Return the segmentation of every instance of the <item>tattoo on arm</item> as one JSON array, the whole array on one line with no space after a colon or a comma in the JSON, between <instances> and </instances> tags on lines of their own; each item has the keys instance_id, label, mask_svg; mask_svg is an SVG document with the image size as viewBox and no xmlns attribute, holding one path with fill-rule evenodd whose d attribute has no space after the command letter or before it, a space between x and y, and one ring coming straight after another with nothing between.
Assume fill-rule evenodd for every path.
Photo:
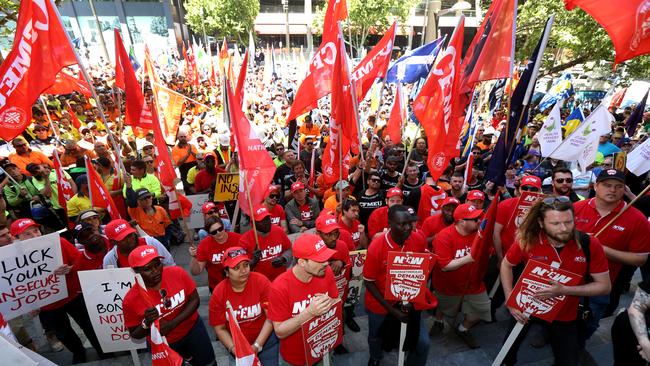
<instances>
[{"instance_id":1,"label":"tattoo on arm","mask_svg":"<svg viewBox=\"0 0 650 366\"><path fill-rule=\"evenodd\" d=\"M647 327L646 325L645 314L650 305L650 295L640 288L637 288L632 302L629 308L628 314L629 316L631 326L637 338L642 337L648 337Z\"/></svg>"}]
</instances>

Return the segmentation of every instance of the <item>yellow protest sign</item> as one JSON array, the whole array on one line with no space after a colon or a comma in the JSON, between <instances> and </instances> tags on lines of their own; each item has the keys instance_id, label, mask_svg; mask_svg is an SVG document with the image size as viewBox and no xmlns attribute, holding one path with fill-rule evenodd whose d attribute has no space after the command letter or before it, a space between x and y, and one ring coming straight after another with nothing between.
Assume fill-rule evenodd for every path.
<instances>
[{"instance_id":1,"label":"yellow protest sign","mask_svg":"<svg viewBox=\"0 0 650 366\"><path fill-rule=\"evenodd\" d=\"M238 199L239 189L239 175L236 173L217 173L214 197L214 201L216 202L233 201Z\"/></svg>"}]
</instances>

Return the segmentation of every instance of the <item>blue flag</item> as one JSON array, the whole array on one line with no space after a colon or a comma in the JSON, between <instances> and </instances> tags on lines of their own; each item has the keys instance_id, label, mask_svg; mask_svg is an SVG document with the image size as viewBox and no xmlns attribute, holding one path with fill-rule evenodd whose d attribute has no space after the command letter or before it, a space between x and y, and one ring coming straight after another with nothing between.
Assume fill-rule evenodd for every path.
<instances>
[{"instance_id":1,"label":"blue flag","mask_svg":"<svg viewBox=\"0 0 650 366\"><path fill-rule=\"evenodd\" d=\"M648 95L648 90L637 106L627 119L626 124L626 129L627 135L631 138L635 134L638 124L642 121L645 110L646 103Z\"/></svg>"},{"instance_id":2,"label":"blue flag","mask_svg":"<svg viewBox=\"0 0 650 366\"><path fill-rule=\"evenodd\" d=\"M576 125L576 126L580 124L584 120L584 116L580 108L581 107L574 107L574 108L570 114L561 123L562 126L566 126L567 124L573 120L577 120L579 121Z\"/></svg>"},{"instance_id":3,"label":"blue flag","mask_svg":"<svg viewBox=\"0 0 650 366\"><path fill-rule=\"evenodd\" d=\"M133 46L131 46L129 50L129 59L131 63L134 70L135 71L137 71L141 66L139 62L137 60L135 56L135 54Z\"/></svg>"},{"instance_id":4,"label":"blue flag","mask_svg":"<svg viewBox=\"0 0 650 366\"><path fill-rule=\"evenodd\" d=\"M393 83L397 82L406 83L413 83L417 81L421 78L426 78L444 42L446 35L428 44L422 46L408 53L401 57L391 65L387 72L386 79L386 83Z\"/></svg>"},{"instance_id":5,"label":"blue flag","mask_svg":"<svg viewBox=\"0 0 650 366\"><path fill-rule=\"evenodd\" d=\"M539 107L540 111L544 111L549 108L553 107L559 99L566 99L575 93L571 81L573 76L567 72L561 75L558 79L556 79L552 86L540 102Z\"/></svg>"}]
</instances>

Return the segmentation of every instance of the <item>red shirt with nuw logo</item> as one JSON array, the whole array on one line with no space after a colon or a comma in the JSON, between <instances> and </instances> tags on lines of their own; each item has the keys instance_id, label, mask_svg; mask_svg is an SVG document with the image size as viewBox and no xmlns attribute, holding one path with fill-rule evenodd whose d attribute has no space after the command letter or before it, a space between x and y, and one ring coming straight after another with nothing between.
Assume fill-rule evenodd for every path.
<instances>
[{"instance_id":1,"label":"red shirt with nuw logo","mask_svg":"<svg viewBox=\"0 0 650 366\"><path fill-rule=\"evenodd\" d=\"M300 220L303 221L310 221L314 219L314 212L312 212L311 207L308 202L299 207L300 211Z\"/></svg>"},{"instance_id":2,"label":"red shirt with nuw logo","mask_svg":"<svg viewBox=\"0 0 650 366\"><path fill-rule=\"evenodd\" d=\"M533 246L528 252L524 252L517 241L512 245L504 257L510 264L515 265L526 262L531 259L548 264L559 261L561 269L577 274L583 277L579 285L584 284L584 279L587 269L586 257L582 248L578 248L576 242L572 240L566 244L559 252L553 246L549 244L546 235L541 234L541 242ZM603 248L598 239L591 237L589 246L590 252L590 258L589 273L592 275L608 272L608 265ZM556 319L558 321L572 321L576 319L577 315L577 308L580 298L575 296L569 296Z\"/></svg>"},{"instance_id":3,"label":"red shirt with nuw logo","mask_svg":"<svg viewBox=\"0 0 650 366\"><path fill-rule=\"evenodd\" d=\"M147 289L148 299L143 299L140 295L140 290L135 287L131 288L125 296L122 304L123 310L124 324L128 328L140 325L144 317L145 310L153 306L156 307L161 315L160 320L169 321L177 317L188 300L190 295L197 289L193 280L182 267L175 266L163 267L160 290L151 289ZM198 311L194 311L194 313L184 320L174 328L166 335L167 340L170 344L180 341L190 330L198 319ZM164 288L166 295L164 299L161 295L161 293Z\"/></svg>"},{"instance_id":4,"label":"red shirt with nuw logo","mask_svg":"<svg viewBox=\"0 0 650 366\"><path fill-rule=\"evenodd\" d=\"M274 204L273 208L269 209L270 219L271 217L271 223L274 225L280 226L281 221L286 221L286 215L284 209L278 204Z\"/></svg>"},{"instance_id":5,"label":"red shirt with nuw logo","mask_svg":"<svg viewBox=\"0 0 650 366\"><path fill-rule=\"evenodd\" d=\"M630 207L599 235L597 238L603 245L613 249L640 254L646 254L650 252L650 223L644 215L636 208ZM621 201L615 209L604 217L600 215L595 206L595 198L574 203L575 221L576 229L592 235L596 234L615 216L625 207L626 203ZM623 264L622 263L609 260L610 278L613 284Z\"/></svg>"},{"instance_id":6,"label":"red shirt with nuw logo","mask_svg":"<svg viewBox=\"0 0 650 366\"><path fill-rule=\"evenodd\" d=\"M262 256L258 263L254 266L254 271L261 273L267 277L271 282L282 273L286 271L287 266L273 267L271 262L277 258L281 257L283 252L291 248L291 242L280 226L271 225L271 230L268 234L264 236L258 233L259 248L256 248L255 235L253 230L248 231L241 236L239 245L245 248L251 258L255 250L260 249Z\"/></svg>"},{"instance_id":7,"label":"red shirt with nuw logo","mask_svg":"<svg viewBox=\"0 0 650 366\"><path fill-rule=\"evenodd\" d=\"M254 343L262 328L266 320L266 313L268 306L268 296L271 283L264 275L255 272L251 272L243 292L235 292L232 287L229 281L222 281L213 291L209 304L209 323L212 327L227 323L227 318L226 301L229 301L233 309L234 314L242 332L250 344Z\"/></svg>"},{"instance_id":8,"label":"red shirt with nuw logo","mask_svg":"<svg viewBox=\"0 0 650 366\"><path fill-rule=\"evenodd\" d=\"M308 306L313 296L317 294L325 294L332 298L338 298L338 292L331 267L327 266L324 277L314 277L307 283L301 282L294 274L292 269L288 270L275 279L272 284L269 296L269 307L267 315L268 319L275 322L282 322L294 317L304 311ZM302 365L306 364L302 331L299 328L297 331L285 338L280 340L280 353L283 359L293 365Z\"/></svg>"},{"instance_id":9,"label":"red shirt with nuw logo","mask_svg":"<svg viewBox=\"0 0 650 366\"><path fill-rule=\"evenodd\" d=\"M217 243L213 236L209 235L200 242L197 249L196 258L197 262L206 262L205 267L208 274L208 284L210 288L214 288L218 283L222 281L224 277L223 272L223 254L227 248L235 246L240 246L239 242L241 235L232 232L228 232L227 240L222 244Z\"/></svg>"},{"instance_id":10,"label":"red shirt with nuw logo","mask_svg":"<svg viewBox=\"0 0 650 366\"><path fill-rule=\"evenodd\" d=\"M434 268L433 284L436 291L444 295L453 296L459 296L465 294L477 294L485 291L485 287L483 281L473 282L469 282L471 278L476 277L471 275L475 263L468 264L464 265L453 271L443 271L442 268L446 267L452 260L461 258L470 254L470 250L475 237L478 234L475 232L469 235L461 235L456 228L454 224L437 233L432 244L437 257L437 262Z\"/></svg>"},{"instance_id":11,"label":"red shirt with nuw logo","mask_svg":"<svg viewBox=\"0 0 650 366\"><path fill-rule=\"evenodd\" d=\"M358 226L360 225L360 221L355 219L352 222L351 226L347 226L343 220L339 217L338 222L340 230L348 232L351 236L353 242L355 246L349 250L354 250L360 246L360 242L361 234L358 230Z\"/></svg>"}]
</instances>

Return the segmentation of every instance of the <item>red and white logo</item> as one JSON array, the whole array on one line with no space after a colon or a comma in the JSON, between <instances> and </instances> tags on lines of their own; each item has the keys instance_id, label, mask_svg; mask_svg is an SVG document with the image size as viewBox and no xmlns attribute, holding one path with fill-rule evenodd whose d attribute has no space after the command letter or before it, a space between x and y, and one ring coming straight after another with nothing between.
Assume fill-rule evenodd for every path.
<instances>
[{"instance_id":1,"label":"red and white logo","mask_svg":"<svg viewBox=\"0 0 650 366\"><path fill-rule=\"evenodd\" d=\"M142 258L144 258L150 255L155 253L155 250L152 248L147 248L143 250L142 251L140 254Z\"/></svg>"},{"instance_id":2,"label":"red and white logo","mask_svg":"<svg viewBox=\"0 0 650 366\"><path fill-rule=\"evenodd\" d=\"M6 125L6 127L12 128L22 126L23 122L27 119L25 111L21 108L13 106L13 107L8 108L0 114L0 118Z\"/></svg>"},{"instance_id":3,"label":"red and white logo","mask_svg":"<svg viewBox=\"0 0 650 366\"><path fill-rule=\"evenodd\" d=\"M639 46L641 42L650 36L650 0L645 0L639 4L636 13L636 18L635 31L632 37L630 45L630 50L635 51Z\"/></svg>"}]
</instances>

